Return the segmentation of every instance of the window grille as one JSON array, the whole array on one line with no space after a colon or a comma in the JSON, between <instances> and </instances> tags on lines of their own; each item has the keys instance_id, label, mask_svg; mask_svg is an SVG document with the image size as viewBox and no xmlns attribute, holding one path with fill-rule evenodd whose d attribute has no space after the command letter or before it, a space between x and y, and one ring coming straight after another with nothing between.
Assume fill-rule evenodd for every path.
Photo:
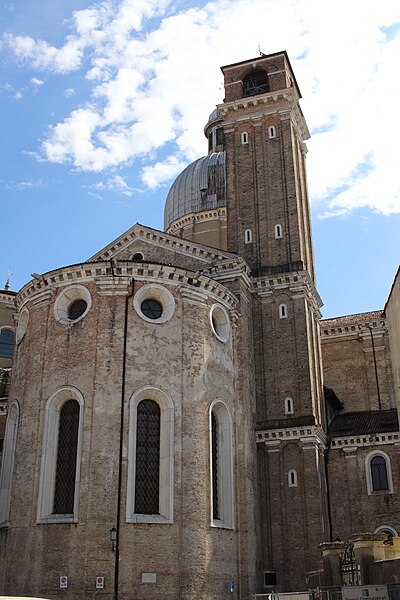
<instances>
[{"instance_id":1,"label":"window grille","mask_svg":"<svg viewBox=\"0 0 400 600\"><path fill-rule=\"evenodd\" d=\"M12 355L14 340L14 333L12 329L4 328L0 331L0 358L12 359Z\"/></svg>"},{"instance_id":2,"label":"window grille","mask_svg":"<svg viewBox=\"0 0 400 600\"><path fill-rule=\"evenodd\" d=\"M140 402L137 409L136 459L135 486L135 513L140 514L159 514L159 481L160 459L160 407L155 401L146 399Z\"/></svg>"},{"instance_id":3,"label":"window grille","mask_svg":"<svg viewBox=\"0 0 400 600\"><path fill-rule=\"evenodd\" d=\"M62 407L60 412L59 423L57 457L55 487L53 507L53 514L73 514L74 510L75 484L79 419L79 414L80 410L78 401L72 400L68 400Z\"/></svg>"},{"instance_id":4,"label":"window grille","mask_svg":"<svg viewBox=\"0 0 400 600\"><path fill-rule=\"evenodd\" d=\"M380 456L376 456L372 458L370 465L372 481L372 487L373 491L382 491L389 490L389 485L388 478L386 461L384 457Z\"/></svg>"},{"instance_id":5,"label":"window grille","mask_svg":"<svg viewBox=\"0 0 400 600\"><path fill-rule=\"evenodd\" d=\"M211 440L212 462L212 490L213 494L212 499L213 519L215 520L220 519L219 500L219 482L218 469L219 465L218 463L219 459L218 452L218 425L217 418L213 410L211 416Z\"/></svg>"},{"instance_id":6,"label":"window grille","mask_svg":"<svg viewBox=\"0 0 400 600\"><path fill-rule=\"evenodd\" d=\"M157 300L151 299L147 299L142 302L141 307L142 312L147 318L152 319L159 319L162 315L163 309L161 304Z\"/></svg>"}]
</instances>

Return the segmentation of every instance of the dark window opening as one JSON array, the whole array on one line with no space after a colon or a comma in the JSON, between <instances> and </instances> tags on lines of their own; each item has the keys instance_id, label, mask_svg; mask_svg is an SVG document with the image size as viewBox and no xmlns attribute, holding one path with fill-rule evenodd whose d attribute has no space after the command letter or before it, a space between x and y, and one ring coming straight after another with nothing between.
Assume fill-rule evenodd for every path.
<instances>
[{"instance_id":1,"label":"dark window opening","mask_svg":"<svg viewBox=\"0 0 400 600\"><path fill-rule=\"evenodd\" d=\"M264 585L265 587L276 586L277 584L277 576L275 571L268 571L264 572Z\"/></svg>"},{"instance_id":2,"label":"dark window opening","mask_svg":"<svg viewBox=\"0 0 400 600\"><path fill-rule=\"evenodd\" d=\"M75 485L79 420L80 407L78 402L74 400L69 400L62 406L59 419L58 442L56 472L53 508L53 514L74 514L74 509Z\"/></svg>"},{"instance_id":3,"label":"dark window opening","mask_svg":"<svg viewBox=\"0 0 400 600\"><path fill-rule=\"evenodd\" d=\"M132 255L131 260L135 262L142 262L144 257L142 253L136 253Z\"/></svg>"},{"instance_id":4,"label":"dark window opening","mask_svg":"<svg viewBox=\"0 0 400 600\"><path fill-rule=\"evenodd\" d=\"M141 306L141 310L144 315L148 318L153 319L157 319L161 317L163 311L162 306L157 300L151 299L147 299L142 302Z\"/></svg>"},{"instance_id":5,"label":"dark window opening","mask_svg":"<svg viewBox=\"0 0 400 600\"><path fill-rule=\"evenodd\" d=\"M68 310L68 318L71 320L75 320L82 316L86 310L88 305L87 306L87 302L83 299L80 298L75 300L69 305Z\"/></svg>"},{"instance_id":6,"label":"dark window opening","mask_svg":"<svg viewBox=\"0 0 400 600\"><path fill-rule=\"evenodd\" d=\"M220 519L219 494L219 483L218 470L219 466L218 443L218 424L217 419L213 411L211 414L211 442L212 464L212 501L213 519Z\"/></svg>"},{"instance_id":7,"label":"dark window opening","mask_svg":"<svg viewBox=\"0 0 400 600\"><path fill-rule=\"evenodd\" d=\"M14 342L14 332L10 329L3 328L0 333L0 358L12 359L12 354Z\"/></svg>"},{"instance_id":8,"label":"dark window opening","mask_svg":"<svg viewBox=\"0 0 400 600\"><path fill-rule=\"evenodd\" d=\"M225 141L225 137L223 128L217 128L216 133L216 144L219 145L224 145Z\"/></svg>"},{"instance_id":9,"label":"dark window opening","mask_svg":"<svg viewBox=\"0 0 400 600\"><path fill-rule=\"evenodd\" d=\"M268 78L268 74L264 71L255 71L244 78L243 83L243 96L250 96L259 94L264 93L269 91Z\"/></svg>"},{"instance_id":10,"label":"dark window opening","mask_svg":"<svg viewBox=\"0 0 400 600\"><path fill-rule=\"evenodd\" d=\"M136 455L135 484L135 513L140 514L159 514L159 481L160 459L160 407L154 400L142 400L137 407Z\"/></svg>"},{"instance_id":11,"label":"dark window opening","mask_svg":"<svg viewBox=\"0 0 400 600\"><path fill-rule=\"evenodd\" d=\"M373 491L382 491L389 490L388 478L386 460L381 456L375 456L371 461L370 465L371 467L372 487Z\"/></svg>"}]
</instances>

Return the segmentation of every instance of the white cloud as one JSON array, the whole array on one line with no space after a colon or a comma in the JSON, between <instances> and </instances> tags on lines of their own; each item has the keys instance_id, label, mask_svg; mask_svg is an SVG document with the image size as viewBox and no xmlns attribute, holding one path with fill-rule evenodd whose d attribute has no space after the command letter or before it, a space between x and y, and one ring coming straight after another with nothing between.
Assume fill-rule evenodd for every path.
<instances>
[{"instance_id":1,"label":"white cloud","mask_svg":"<svg viewBox=\"0 0 400 600\"><path fill-rule=\"evenodd\" d=\"M44 81L36 77L32 77L34 78L31 78L31 83L35 85L36 86L40 86L44 84Z\"/></svg>"},{"instance_id":2,"label":"white cloud","mask_svg":"<svg viewBox=\"0 0 400 600\"><path fill-rule=\"evenodd\" d=\"M153 189L168 181L177 176L187 165L186 161L179 160L176 156L173 155L168 157L165 161L159 162L153 165L144 167L141 174L141 179L149 188Z\"/></svg>"},{"instance_id":3,"label":"white cloud","mask_svg":"<svg viewBox=\"0 0 400 600\"><path fill-rule=\"evenodd\" d=\"M123 177L119 175L114 175L105 181L96 183L93 187L99 191L109 191L125 195L131 198L138 190L129 186Z\"/></svg>"},{"instance_id":4,"label":"white cloud","mask_svg":"<svg viewBox=\"0 0 400 600\"><path fill-rule=\"evenodd\" d=\"M30 37L5 35L4 41L19 59L45 71L67 73L80 69L91 87L91 97L51 128L43 144L44 156L50 161L60 163L68 162L78 169L101 172L109 168L129 164L139 157L144 162L140 177L147 186L154 188L177 174L183 164L207 152L202 129L208 114L223 97L220 66L258 55L257 42L265 53L287 49L304 97L302 106L310 128L315 133L309 142L309 185L311 198L322 203L321 211L327 214L350 211L362 205L385 214L400 211L399 177L390 140L400 139L400 123L395 117L400 100L396 58L400 55L400 31L395 25L400 23L400 6L397 0L387 0L379 5L358 0L339 0L333 5L314 0L219 0L174 12L173 3L161 0L121 0L117 3L106 1L73 13L71 33L60 48ZM165 155L165 149L173 146L177 150Z\"/></svg>"}]
</instances>

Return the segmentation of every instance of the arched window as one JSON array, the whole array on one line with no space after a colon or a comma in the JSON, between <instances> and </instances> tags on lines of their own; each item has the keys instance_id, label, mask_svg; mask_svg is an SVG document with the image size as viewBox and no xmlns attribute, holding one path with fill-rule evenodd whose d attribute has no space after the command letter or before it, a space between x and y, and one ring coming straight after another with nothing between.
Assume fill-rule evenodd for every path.
<instances>
[{"instance_id":1,"label":"arched window","mask_svg":"<svg viewBox=\"0 0 400 600\"><path fill-rule=\"evenodd\" d=\"M269 91L268 76L266 72L261 70L254 70L243 79L243 96L250 96L260 94Z\"/></svg>"},{"instance_id":2,"label":"arched window","mask_svg":"<svg viewBox=\"0 0 400 600\"><path fill-rule=\"evenodd\" d=\"M287 318L288 314L288 312L287 305L283 303L279 305L279 318Z\"/></svg>"},{"instance_id":3,"label":"arched window","mask_svg":"<svg viewBox=\"0 0 400 600\"><path fill-rule=\"evenodd\" d=\"M13 402L9 410L6 424L2 462L1 466L0 485L0 527L9 525L8 524L13 475L16 446L19 418L19 406L17 402Z\"/></svg>"},{"instance_id":4,"label":"arched window","mask_svg":"<svg viewBox=\"0 0 400 600\"><path fill-rule=\"evenodd\" d=\"M291 487L297 487L297 471L293 469L288 471L288 486Z\"/></svg>"},{"instance_id":5,"label":"arched window","mask_svg":"<svg viewBox=\"0 0 400 600\"><path fill-rule=\"evenodd\" d=\"M37 518L39 523L48 522L78 522L80 471L80 464L83 429L83 411L84 403L82 394L75 388L71 386L65 386L53 394L46 404L39 493L38 510Z\"/></svg>"},{"instance_id":6,"label":"arched window","mask_svg":"<svg viewBox=\"0 0 400 600\"><path fill-rule=\"evenodd\" d=\"M210 476L211 482L211 524L218 527L233 528L233 468L232 445L231 420L227 407L222 401L215 401L212 405L210 411L210 458L211 472Z\"/></svg>"},{"instance_id":7,"label":"arched window","mask_svg":"<svg viewBox=\"0 0 400 600\"><path fill-rule=\"evenodd\" d=\"M75 483L78 438L79 428L79 414L80 410L79 403L75 400L69 400L62 405L60 412L58 432L58 441L53 509L52 514L73 514L74 510Z\"/></svg>"},{"instance_id":8,"label":"arched window","mask_svg":"<svg viewBox=\"0 0 400 600\"><path fill-rule=\"evenodd\" d=\"M135 485L135 513L140 514L159 514L159 478L160 456L160 407L155 401L147 399L140 402L137 408L136 456Z\"/></svg>"},{"instance_id":9,"label":"arched window","mask_svg":"<svg viewBox=\"0 0 400 600\"><path fill-rule=\"evenodd\" d=\"M148 522L173 523L173 426L174 410L172 401L167 394L158 388L150 386L146 386L132 396L130 407L129 441L128 446L128 483L126 516L127 522Z\"/></svg>"},{"instance_id":10,"label":"arched window","mask_svg":"<svg viewBox=\"0 0 400 600\"><path fill-rule=\"evenodd\" d=\"M275 138L276 136L276 131L275 126L272 126L268 127L268 135L270 139Z\"/></svg>"},{"instance_id":11,"label":"arched window","mask_svg":"<svg viewBox=\"0 0 400 600\"><path fill-rule=\"evenodd\" d=\"M241 141L242 145L244 145L248 144L249 140L248 133L246 132L242 132L241 135Z\"/></svg>"},{"instance_id":12,"label":"arched window","mask_svg":"<svg viewBox=\"0 0 400 600\"><path fill-rule=\"evenodd\" d=\"M252 230L250 229L246 229L245 232L245 244L253 243L252 242Z\"/></svg>"},{"instance_id":13,"label":"arched window","mask_svg":"<svg viewBox=\"0 0 400 600\"><path fill-rule=\"evenodd\" d=\"M293 399L289 397L288 396L285 400L284 404L285 406L285 415L292 414L294 414L294 406Z\"/></svg>"},{"instance_id":14,"label":"arched window","mask_svg":"<svg viewBox=\"0 0 400 600\"><path fill-rule=\"evenodd\" d=\"M282 237L282 226L281 224L277 224L276 226L275 224L275 239L281 239Z\"/></svg>"},{"instance_id":15,"label":"arched window","mask_svg":"<svg viewBox=\"0 0 400 600\"><path fill-rule=\"evenodd\" d=\"M0 328L0 358L12 359L12 354L14 342L14 332L12 328L6 327Z\"/></svg>"},{"instance_id":16,"label":"arched window","mask_svg":"<svg viewBox=\"0 0 400 600\"><path fill-rule=\"evenodd\" d=\"M373 491L381 491L389 489L387 469L386 461L384 457L380 456L376 456L371 459L370 465L372 481L372 487Z\"/></svg>"},{"instance_id":17,"label":"arched window","mask_svg":"<svg viewBox=\"0 0 400 600\"><path fill-rule=\"evenodd\" d=\"M387 454L381 451L376 451L370 453L366 458L366 473L368 494L372 494L376 492L380 492L393 493L393 484L392 480L390 460Z\"/></svg>"}]
</instances>

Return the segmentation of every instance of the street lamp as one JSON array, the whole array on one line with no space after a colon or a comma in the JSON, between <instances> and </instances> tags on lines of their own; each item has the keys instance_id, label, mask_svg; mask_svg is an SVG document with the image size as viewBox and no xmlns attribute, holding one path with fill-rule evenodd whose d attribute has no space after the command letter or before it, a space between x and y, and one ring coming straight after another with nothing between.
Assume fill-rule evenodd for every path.
<instances>
[{"instance_id":1,"label":"street lamp","mask_svg":"<svg viewBox=\"0 0 400 600\"><path fill-rule=\"evenodd\" d=\"M110 538L112 545L112 551L115 552L116 550L117 533L117 529L116 527L112 527L110 530Z\"/></svg>"}]
</instances>

